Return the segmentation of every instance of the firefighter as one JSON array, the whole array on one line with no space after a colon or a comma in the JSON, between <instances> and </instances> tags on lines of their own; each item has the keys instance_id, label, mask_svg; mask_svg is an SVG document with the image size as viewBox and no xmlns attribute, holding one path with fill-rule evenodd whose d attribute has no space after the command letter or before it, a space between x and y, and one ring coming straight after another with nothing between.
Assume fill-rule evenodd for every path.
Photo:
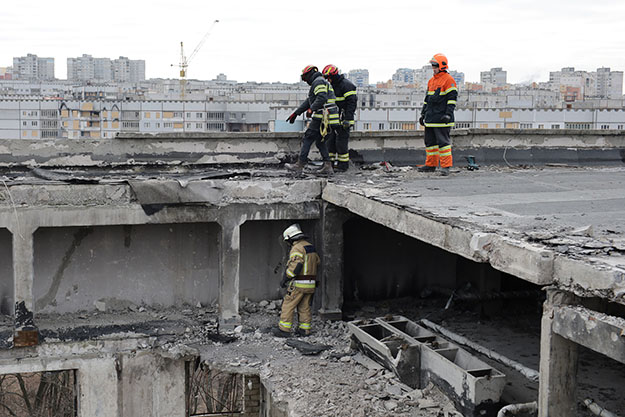
<instances>
[{"instance_id":1,"label":"firefighter","mask_svg":"<svg viewBox=\"0 0 625 417\"><path fill-rule=\"evenodd\" d=\"M448 177L452 163L450 132L454 124L454 112L458 92L455 81L448 71L448 61L445 55L438 53L430 61L434 75L428 82L428 88L418 123L425 127L425 136L426 158L425 165L418 167L418 172L434 172L440 163L441 168L440 174Z\"/></svg>"},{"instance_id":2,"label":"firefighter","mask_svg":"<svg viewBox=\"0 0 625 417\"><path fill-rule=\"evenodd\" d=\"M345 74L339 74L338 68L333 65L328 65L323 69L322 74L332 85L336 98L336 102L339 109L339 124L337 128L332 131L327 141L329 154L332 161L337 161L336 166L337 171L346 171L349 167L349 132L354 126L354 115L357 105L357 101L356 86L343 75Z\"/></svg>"},{"instance_id":3,"label":"firefighter","mask_svg":"<svg viewBox=\"0 0 625 417\"><path fill-rule=\"evenodd\" d=\"M314 246L309 242L308 238L302 231L298 224L293 224L283 231L283 239L291 246L286 269L280 287L288 289L284 298L278 328L274 330L274 335L280 337L287 337L291 335L293 330L293 315L297 309L298 315L299 327L296 332L299 336L306 336L310 334L312 317L311 304L316 285L316 277L320 259Z\"/></svg>"},{"instance_id":4,"label":"firefighter","mask_svg":"<svg viewBox=\"0 0 625 417\"><path fill-rule=\"evenodd\" d=\"M336 98L330 84L324 79L316 66L308 65L302 70L301 79L310 85L308 97L286 120L292 124L300 114L306 113L312 119L304 135L298 161L294 164L284 164L287 169L301 175L308 159L308 155L313 142L315 143L322 157L323 167L316 173L329 175L333 174L333 170L326 144L324 140L328 132L338 125L339 121L338 108L336 104Z\"/></svg>"}]
</instances>

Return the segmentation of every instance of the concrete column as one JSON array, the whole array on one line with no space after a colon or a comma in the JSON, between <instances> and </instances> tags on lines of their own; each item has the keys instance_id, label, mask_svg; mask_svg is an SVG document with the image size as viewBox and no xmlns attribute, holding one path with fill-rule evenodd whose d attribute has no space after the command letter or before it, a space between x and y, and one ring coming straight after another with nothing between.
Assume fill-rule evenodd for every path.
<instances>
[{"instance_id":1,"label":"concrete column","mask_svg":"<svg viewBox=\"0 0 625 417\"><path fill-rule=\"evenodd\" d=\"M15 308L14 317L15 321L14 346L18 347L31 346L38 344L38 330L34 323L33 309L34 305L33 287L34 275L34 228L28 228L20 227L13 231L13 256L14 290Z\"/></svg>"},{"instance_id":2,"label":"concrete column","mask_svg":"<svg viewBox=\"0 0 625 417\"><path fill-rule=\"evenodd\" d=\"M576 298L572 294L552 288L547 288L547 299L544 304L541 328L540 369L539 386L539 399L538 403L539 409L538 417L564 417L576 415L576 382L578 362L578 345L553 332L554 314L554 309L560 306L574 303Z\"/></svg>"},{"instance_id":3,"label":"concrete column","mask_svg":"<svg viewBox=\"0 0 625 417\"><path fill-rule=\"evenodd\" d=\"M219 304L219 323L221 329L231 329L240 323L239 306L240 262L240 230L244 220L243 218L234 218L226 217L219 221L221 228L221 235L219 247L220 257L219 263L220 267Z\"/></svg>"},{"instance_id":4,"label":"concrete column","mask_svg":"<svg viewBox=\"0 0 625 417\"><path fill-rule=\"evenodd\" d=\"M347 216L343 210L331 204L324 202L322 207L320 243L322 259L322 265L320 289L321 306L319 310L319 314L323 319L338 320L342 319L343 291L343 267L344 263L343 254L344 237L343 236L343 225Z\"/></svg>"}]
</instances>

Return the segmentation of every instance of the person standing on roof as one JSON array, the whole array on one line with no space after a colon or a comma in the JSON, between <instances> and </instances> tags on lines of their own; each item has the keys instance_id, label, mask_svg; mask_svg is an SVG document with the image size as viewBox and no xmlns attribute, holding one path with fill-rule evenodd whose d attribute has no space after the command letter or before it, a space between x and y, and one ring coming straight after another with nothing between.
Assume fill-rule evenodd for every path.
<instances>
[{"instance_id":1,"label":"person standing on roof","mask_svg":"<svg viewBox=\"0 0 625 417\"><path fill-rule=\"evenodd\" d=\"M327 139L330 158L333 162L338 161L336 165L336 170L344 172L349 168L349 132L354 126L354 116L357 106L357 101L356 86L343 75L345 74L339 74L338 68L333 65L327 65L322 71L322 75L330 82L336 96L336 102L339 109L339 123L338 127L328 134L331 136Z\"/></svg>"},{"instance_id":2,"label":"person standing on roof","mask_svg":"<svg viewBox=\"0 0 625 417\"><path fill-rule=\"evenodd\" d=\"M418 123L425 127L425 136L426 158L425 165L418 167L418 172L434 172L440 163L441 169L440 174L447 177L453 164L452 158L450 132L454 124L454 113L458 92L455 80L448 72L448 61L445 55L438 53L430 61L434 75L428 82L428 87Z\"/></svg>"},{"instance_id":3,"label":"person standing on roof","mask_svg":"<svg viewBox=\"0 0 625 417\"><path fill-rule=\"evenodd\" d=\"M296 333L301 336L306 336L310 334L312 317L311 304L316 285L316 277L320 259L314 246L309 242L308 238L302 231L298 224L293 224L283 231L283 238L291 247L286 269L282 280L280 284L282 288L288 288L283 300L278 328L273 331L274 335L280 337L287 337L292 334L293 316L297 309L298 315L299 327Z\"/></svg>"},{"instance_id":4,"label":"person standing on roof","mask_svg":"<svg viewBox=\"0 0 625 417\"><path fill-rule=\"evenodd\" d=\"M298 116L306 112L307 116L313 118L304 135L298 161L294 164L284 164L287 169L301 175L307 162L310 149L313 143L315 143L322 157L323 167L316 173L329 175L333 174L332 165L324 139L329 131L338 125L339 121L338 109L334 92L330 84L324 79L316 66L308 65L302 70L301 79L310 85L308 97L287 119L292 125Z\"/></svg>"}]
</instances>

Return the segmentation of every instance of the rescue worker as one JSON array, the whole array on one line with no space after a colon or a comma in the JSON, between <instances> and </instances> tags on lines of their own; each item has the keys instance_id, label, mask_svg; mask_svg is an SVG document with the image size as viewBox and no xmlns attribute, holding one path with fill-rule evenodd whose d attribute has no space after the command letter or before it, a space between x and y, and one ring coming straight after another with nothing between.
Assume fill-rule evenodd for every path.
<instances>
[{"instance_id":1,"label":"rescue worker","mask_svg":"<svg viewBox=\"0 0 625 417\"><path fill-rule=\"evenodd\" d=\"M438 53L430 61L433 71L433 76L428 82L428 87L418 123L425 127L425 136L426 158L425 165L418 167L418 172L434 172L440 163L441 168L440 175L448 176L453 163L452 158L450 134L451 129L454 125L454 113L458 92L455 81L448 71L448 61L445 55Z\"/></svg>"},{"instance_id":2,"label":"rescue worker","mask_svg":"<svg viewBox=\"0 0 625 417\"><path fill-rule=\"evenodd\" d=\"M296 333L301 336L306 336L310 334L312 317L311 304L316 285L316 277L320 259L314 246L309 242L308 238L302 231L298 224L293 224L283 231L283 239L291 245L289 257L283 279L280 284L282 288L288 288L283 300L281 313L278 328L273 330L274 335L280 337L289 337L292 333L294 313L297 309L298 315L299 327Z\"/></svg>"},{"instance_id":3,"label":"rescue worker","mask_svg":"<svg viewBox=\"0 0 625 417\"><path fill-rule=\"evenodd\" d=\"M338 68L333 65L327 65L322 71L322 75L330 82L336 96L336 102L339 109L339 124L337 128L332 131L327 141L329 154L331 161L337 161L335 170L345 172L349 167L349 132L354 126L354 115L357 105L357 101L356 86L343 75L345 74L339 74Z\"/></svg>"},{"instance_id":4,"label":"rescue worker","mask_svg":"<svg viewBox=\"0 0 625 417\"><path fill-rule=\"evenodd\" d=\"M298 116L304 113L313 118L304 134L298 161L294 164L284 164L287 169L301 175L307 162L309 151L314 141L322 157L323 167L316 173L329 175L333 174L333 170L326 144L324 140L328 132L338 125L339 121L338 108L336 104L336 98L330 84L324 79L316 66L308 65L302 70L301 79L310 85L308 97L287 119L292 125Z\"/></svg>"}]
</instances>

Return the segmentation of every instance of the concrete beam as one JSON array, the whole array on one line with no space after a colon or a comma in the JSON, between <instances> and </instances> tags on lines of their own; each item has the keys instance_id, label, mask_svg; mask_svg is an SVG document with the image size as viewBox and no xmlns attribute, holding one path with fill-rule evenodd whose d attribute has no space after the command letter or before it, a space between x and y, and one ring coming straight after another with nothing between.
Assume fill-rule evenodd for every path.
<instances>
[{"instance_id":1,"label":"concrete beam","mask_svg":"<svg viewBox=\"0 0 625 417\"><path fill-rule=\"evenodd\" d=\"M576 414L576 386L578 362L578 345L556 333L553 329L555 312L560 306L575 303L575 295L553 289L547 289L547 299L544 304L541 326L540 372L539 381L539 397L538 401L539 417L568 417Z\"/></svg>"},{"instance_id":2,"label":"concrete beam","mask_svg":"<svg viewBox=\"0 0 625 417\"><path fill-rule=\"evenodd\" d=\"M597 260L596 262L585 260L579 260L558 256L554 262L554 278L560 288L564 288L581 297L598 297L610 300L621 304L625 304L625 270L621 265L609 265L605 263L609 260Z\"/></svg>"},{"instance_id":3,"label":"concrete beam","mask_svg":"<svg viewBox=\"0 0 625 417\"><path fill-rule=\"evenodd\" d=\"M394 230L450 252L477 262L489 262L495 269L511 274L535 284L544 285L552 282L554 256L552 252L530 244L494 234L469 230L464 226L448 223L445 218L438 219L429 214L410 211L368 198L340 185L329 183L323 190L322 198L326 201Z\"/></svg>"},{"instance_id":4,"label":"concrete beam","mask_svg":"<svg viewBox=\"0 0 625 417\"><path fill-rule=\"evenodd\" d=\"M39 343L38 330L35 325L33 312L34 310L34 298L33 294L34 280L34 228L26 227L19 227L13 233L13 250L14 296L15 303L14 318L14 323L15 329L13 339L13 343L15 347L25 347L37 345Z\"/></svg>"},{"instance_id":5,"label":"concrete beam","mask_svg":"<svg viewBox=\"0 0 625 417\"><path fill-rule=\"evenodd\" d=\"M578 306L562 306L554 308L554 315L552 328L555 333L571 341L586 347L611 358L621 363L625 363L625 319L606 315Z\"/></svg>"},{"instance_id":6,"label":"concrete beam","mask_svg":"<svg viewBox=\"0 0 625 417\"><path fill-rule=\"evenodd\" d=\"M241 244L240 235L241 226L245 220L244 218L225 217L220 221L221 231L221 236L219 246L220 259L219 262L220 278L219 287L219 321L220 329L231 329L240 324L241 320L239 313L240 261L240 248Z\"/></svg>"}]
</instances>

